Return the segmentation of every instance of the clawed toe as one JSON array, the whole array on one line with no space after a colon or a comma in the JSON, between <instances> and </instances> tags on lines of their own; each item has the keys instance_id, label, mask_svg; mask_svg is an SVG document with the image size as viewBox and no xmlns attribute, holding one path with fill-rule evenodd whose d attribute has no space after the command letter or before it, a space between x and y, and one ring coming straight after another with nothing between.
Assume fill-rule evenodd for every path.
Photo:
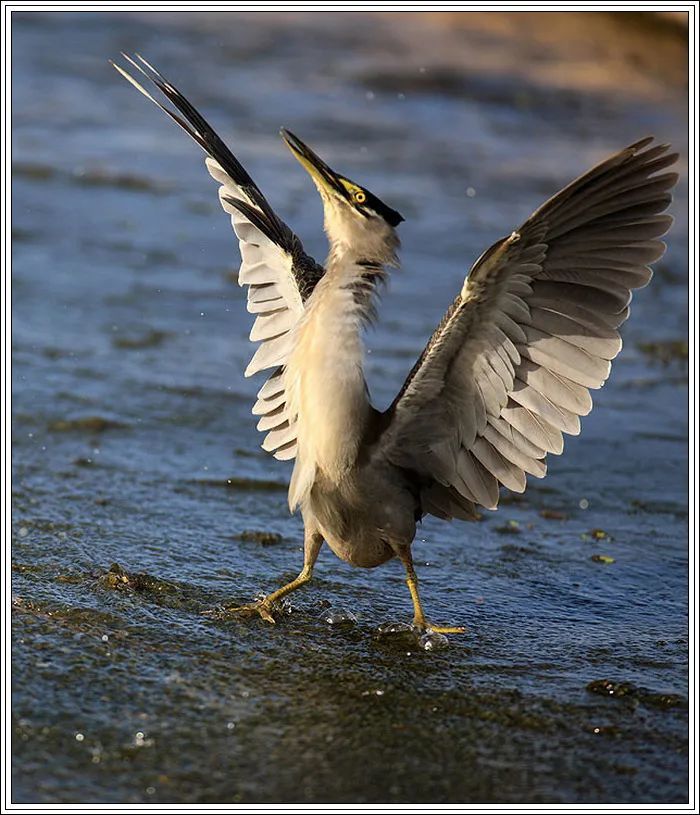
<instances>
[{"instance_id":1,"label":"clawed toe","mask_svg":"<svg viewBox=\"0 0 700 815\"><path fill-rule=\"evenodd\" d=\"M428 623L428 630L438 633L447 634L458 634L465 633L467 629L465 626L436 626Z\"/></svg>"},{"instance_id":2,"label":"clawed toe","mask_svg":"<svg viewBox=\"0 0 700 815\"><path fill-rule=\"evenodd\" d=\"M257 615L265 621L271 624L277 623L272 614L272 605L265 600L260 600L253 603L237 607L227 607L227 612L233 615L248 618Z\"/></svg>"},{"instance_id":3,"label":"clawed toe","mask_svg":"<svg viewBox=\"0 0 700 815\"><path fill-rule=\"evenodd\" d=\"M204 612L205 615L220 618L225 618L231 616L235 616L245 618L249 618L258 615L265 621L272 624L277 623L272 614L272 605L264 599L252 603L240 606L233 606L227 605L211 611Z\"/></svg>"},{"instance_id":4,"label":"clawed toe","mask_svg":"<svg viewBox=\"0 0 700 815\"><path fill-rule=\"evenodd\" d=\"M413 628L418 632L423 633L432 632L442 634L458 634L466 632L466 627L462 626L449 626L435 625L426 621L413 621Z\"/></svg>"},{"instance_id":5,"label":"clawed toe","mask_svg":"<svg viewBox=\"0 0 700 815\"><path fill-rule=\"evenodd\" d=\"M448 626L434 625L424 620L415 620L411 623L401 622L385 623L377 627L377 633L379 637L390 636L411 636L421 641L426 638L431 638L432 635L441 635L437 638L446 641L445 634L460 634L466 631L465 626ZM431 647L426 650L432 650Z\"/></svg>"}]
</instances>

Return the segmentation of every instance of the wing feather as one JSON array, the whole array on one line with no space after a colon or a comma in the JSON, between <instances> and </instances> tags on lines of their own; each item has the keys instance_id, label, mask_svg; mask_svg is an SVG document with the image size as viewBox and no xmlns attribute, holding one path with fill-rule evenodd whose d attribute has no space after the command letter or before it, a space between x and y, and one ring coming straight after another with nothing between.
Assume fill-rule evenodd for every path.
<instances>
[{"instance_id":1,"label":"wing feather","mask_svg":"<svg viewBox=\"0 0 700 815\"><path fill-rule=\"evenodd\" d=\"M276 369L259 393L252 413L263 417L257 424L261 431L269 430L262 447L281 459L293 458L297 451L293 426L280 427L286 401L281 373L293 346L293 329L304 311L305 304L325 270L305 254L300 240L275 213L251 177L204 118L174 85L138 54L135 59L123 54L130 66L155 85L175 110L157 100L123 68L112 63L122 76L178 124L206 153L205 164L212 178L220 184L219 197L222 207L231 217L232 226L238 239L242 260L238 277L239 285L248 287L247 310L256 316L250 335L251 341L260 343L245 372L246 377L270 368Z\"/></svg>"},{"instance_id":2,"label":"wing feather","mask_svg":"<svg viewBox=\"0 0 700 815\"><path fill-rule=\"evenodd\" d=\"M450 516L449 490L455 490L466 500L491 509L497 507L500 485L519 493L525 489L526 473L540 478L546 474L546 454L563 452L563 435L580 433L580 417L590 413L592 402L589 390L601 388L622 345L617 328L628 318L632 290L646 285L652 276L649 266L663 254L666 246L660 238L670 229L672 218L662 214L672 200L669 192L679 176L664 171L678 159L665 145L654 145L646 138L606 160L569 185L538 209L518 231L493 245L473 265L460 294L436 330L385 417L385 429L378 443L387 459L421 478L424 511Z\"/></svg>"},{"instance_id":3,"label":"wing feather","mask_svg":"<svg viewBox=\"0 0 700 815\"><path fill-rule=\"evenodd\" d=\"M483 439L487 442L506 459L523 471L542 478L546 472L546 464L540 460L545 455L545 451L541 451L541 456L535 457L529 456L524 453L521 447L514 442L512 428L503 421L501 425L509 437L500 433L496 428L490 421L483 434ZM523 489L517 490L522 492L525 486L523 477Z\"/></svg>"}]
</instances>

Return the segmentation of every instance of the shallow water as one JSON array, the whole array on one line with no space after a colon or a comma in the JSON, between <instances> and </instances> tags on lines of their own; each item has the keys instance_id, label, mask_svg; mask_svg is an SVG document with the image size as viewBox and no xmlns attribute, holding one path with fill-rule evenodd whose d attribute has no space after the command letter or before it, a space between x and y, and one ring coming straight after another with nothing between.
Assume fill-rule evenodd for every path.
<instances>
[{"instance_id":1,"label":"shallow water","mask_svg":"<svg viewBox=\"0 0 700 815\"><path fill-rule=\"evenodd\" d=\"M568 180L606 154L652 131L687 153L682 89L595 87L575 93L496 67L498 53L535 62L527 43L482 31L417 30L417 21L354 16L25 14L15 21L13 45L13 385L14 799L19 802L495 802L684 801L687 796L687 186L680 180L668 250L650 287L636 295L622 353L579 438L569 440L562 458L550 457L549 476L474 524L423 523L414 550L430 617L469 628L440 651L424 652L410 634L378 637L378 624L409 619L410 604L399 564L356 571L323 551L313 585L295 595L280 624L210 618L201 613L227 601L244 601L297 573L301 559L301 523L286 511L287 467L264 455L249 406L259 383L241 377L250 352L243 294L232 281L238 264L236 247L196 148L105 63L122 49L143 53L186 92L230 143L271 200L319 259L325 254L317 195L275 135L280 124L291 128L336 166L403 211L403 271L394 274L377 329L368 334L368 378L377 405L388 405L474 258Z\"/></svg>"}]
</instances>

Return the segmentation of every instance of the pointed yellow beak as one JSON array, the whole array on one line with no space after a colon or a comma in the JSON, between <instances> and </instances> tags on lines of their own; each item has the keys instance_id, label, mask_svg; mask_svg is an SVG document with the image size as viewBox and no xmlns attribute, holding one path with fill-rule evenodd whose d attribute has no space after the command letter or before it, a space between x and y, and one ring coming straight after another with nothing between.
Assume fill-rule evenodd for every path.
<instances>
[{"instance_id":1,"label":"pointed yellow beak","mask_svg":"<svg viewBox=\"0 0 700 815\"><path fill-rule=\"evenodd\" d=\"M334 192L347 200L348 194L338 175L316 154L296 136L286 129L281 129L281 134L285 142L294 156L306 170L319 187L319 188L328 192Z\"/></svg>"}]
</instances>

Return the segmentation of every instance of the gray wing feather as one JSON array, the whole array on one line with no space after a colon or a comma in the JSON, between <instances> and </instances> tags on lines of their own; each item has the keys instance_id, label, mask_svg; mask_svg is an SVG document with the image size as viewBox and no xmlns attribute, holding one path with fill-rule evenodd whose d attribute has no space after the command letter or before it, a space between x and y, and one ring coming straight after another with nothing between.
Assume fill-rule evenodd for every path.
<instances>
[{"instance_id":1,"label":"gray wing feather","mask_svg":"<svg viewBox=\"0 0 700 815\"><path fill-rule=\"evenodd\" d=\"M476 261L464 284L385 416L386 428L378 443L391 462L412 472L419 481L424 511L445 516L464 517L464 508L453 499L456 492L471 509L476 504L495 509L501 486L520 493L525 489L527 474L542 478L546 472L546 454L563 452L563 435L580 433L580 417L591 412L590 390L601 388L622 345L617 329L628 317L632 290L647 285L652 275L650 267L664 253L665 245L660 239L672 225L672 217L661 214L668 207L677 173L661 173L678 159L666 145L651 145L652 139L644 139L602 162L540 207L517 232L495 244Z\"/></svg>"}]
</instances>

